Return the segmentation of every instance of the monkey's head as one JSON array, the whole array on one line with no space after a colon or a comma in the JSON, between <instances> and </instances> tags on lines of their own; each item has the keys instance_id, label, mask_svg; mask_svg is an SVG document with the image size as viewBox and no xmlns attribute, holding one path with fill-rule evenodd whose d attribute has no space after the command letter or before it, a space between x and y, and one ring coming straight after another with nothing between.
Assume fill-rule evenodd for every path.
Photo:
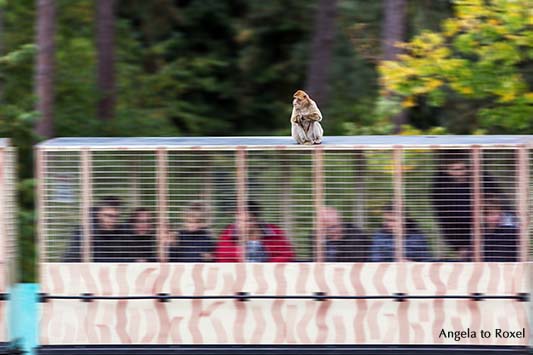
<instances>
[{"instance_id":1,"label":"monkey's head","mask_svg":"<svg viewBox=\"0 0 533 355\"><path fill-rule=\"evenodd\" d=\"M293 106L297 108L305 107L306 106L310 103L310 99L307 93L302 90L297 90L293 96Z\"/></svg>"}]
</instances>

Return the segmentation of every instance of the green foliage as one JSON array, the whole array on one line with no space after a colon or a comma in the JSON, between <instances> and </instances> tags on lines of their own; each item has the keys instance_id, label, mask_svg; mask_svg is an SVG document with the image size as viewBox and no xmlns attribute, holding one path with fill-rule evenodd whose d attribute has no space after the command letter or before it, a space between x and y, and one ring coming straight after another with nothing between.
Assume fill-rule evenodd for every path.
<instances>
[{"instance_id":1,"label":"green foliage","mask_svg":"<svg viewBox=\"0 0 533 355\"><path fill-rule=\"evenodd\" d=\"M56 62L54 116L56 136L119 136L290 135L291 93L305 87L317 1L206 0L160 1L120 0L116 19L116 60L117 100L114 120L105 123L96 118L96 109L100 96L96 82L95 3L90 1L57 0ZM390 134L394 130L389 118L399 111L402 100L409 107L410 126L403 131L413 134L467 133L479 131L480 127L486 132L526 132L533 129L530 88L533 77L531 23L523 21L531 2L526 0L456 1L457 17L447 20L441 32L424 32L407 45L406 59L395 67L384 66L384 84L398 93L398 97L380 97L377 64L381 55L382 1L339 0L335 43L330 70L330 98L328 104L318 103L324 115L325 134ZM0 136L10 137L18 149L20 249L23 281L34 281L33 169L32 146L41 139L32 133L37 118L33 85L35 56L35 0L0 1L5 27L0 58ZM419 34L425 29L436 31L435 25L451 13L451 1L410 1L408 12L408 34Z\"/></svg>"},{"instance_id":2,"label":"green foliage","mask_svg":"<svg viewBox=\"0 0 533 355\"><path fill-rule=\"evenodd\" d=\"M409 108L417 105L418 97L423 97L429 105L438 107L446 105L458 97L464 102L469 102L481 126L491 132L522 133L530 132L533 124L533 94L530 87L531 74L527 71L533 66L533 29L531 21L532 2L528 0L507 1L501 0L456 0L455 5L455 16L443 22L441 32L424 32L402 45L406 52L399 61L382 63L380 69L385 87L403 98L402 106Z\"/></svg>"}]
</instances>

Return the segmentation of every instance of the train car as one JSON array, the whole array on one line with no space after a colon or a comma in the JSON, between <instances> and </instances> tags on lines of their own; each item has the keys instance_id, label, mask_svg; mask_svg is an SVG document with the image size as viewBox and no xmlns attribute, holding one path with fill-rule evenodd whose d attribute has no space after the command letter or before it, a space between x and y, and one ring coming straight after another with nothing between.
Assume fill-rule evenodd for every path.
<instances>
[{"instance_id":1,"label":"train car","mask_svg":"<svg viewBox=\"0 0 533 355\"><path fill-rule=\"evenodd\" d=\"M332 354L527 353L529 338L530 291L529 228L532 136L359 136L355 137L326 137L321 145L298 145L286 137L184 138L57 138L36 146L40 287L39 354L277 354Z\"/></svg>"},{"instance_id":2,"label":"train car","mask_svg":"<svg viewBox=\"0 0 533 355\"><path fill-rule=\"evenodd\" d=\"M15 230L15 212L16 208L15 197L15 152L13 147L11 147L8 139L0 139L0 241L0 353L6 353L10 348L10 335L8 331L7 313L10 288L15 279L15 266L14 264L16 251L15 250L16 241Z\"/></svg>"}]
</instances>

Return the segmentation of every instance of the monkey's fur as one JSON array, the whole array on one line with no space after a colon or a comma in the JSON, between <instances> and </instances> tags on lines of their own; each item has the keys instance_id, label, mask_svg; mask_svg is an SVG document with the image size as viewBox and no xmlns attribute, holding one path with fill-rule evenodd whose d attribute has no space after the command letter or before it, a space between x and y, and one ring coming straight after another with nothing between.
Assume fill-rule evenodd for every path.
<instances>
[{"instance_id":1,"label":"monkey's fur","mask_svg":"<svg viewBox=\"0 0 533 355\"><path fill-rule=\"evenodd\" d=\"M292 133L292 137L300 144L321 144L323 133L323 129L319 123L322 119L322 115L316 103L302 90L298 90L293 96L293 108L291 117Z\"/></svg>"}]
</instances>

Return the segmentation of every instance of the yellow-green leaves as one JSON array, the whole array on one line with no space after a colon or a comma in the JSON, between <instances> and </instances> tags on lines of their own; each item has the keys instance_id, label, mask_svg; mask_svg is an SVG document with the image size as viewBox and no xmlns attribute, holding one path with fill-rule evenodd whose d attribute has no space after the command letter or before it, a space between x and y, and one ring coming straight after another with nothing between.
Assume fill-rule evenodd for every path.
<instances>
[{"instance_id":1,"label":"yellow-green leaves","mask_svg":"<svg viewBox=\"0 0 533 355\"><path fill-rule=\"evenodd\" d=\"M418 96L427 97L430 105L439 106L445 105L447 93L453 92L467 99L484 100L478 112L481 119L491 117L486 122L493 124L499 119L503 119L506 107L509 113L522 116L511 119L506 118L506 122L512 122L515 126L526 127L515 123L521 119L533 121L533 109L531 105L531 90L525 77L527 73L523 68L533 65L533 2L529 0L455 0L455 17L446 20L441 24L442 32L425 32L418 35L409 42L400 44L405 51L396 62L386 61L381 63L380 70L384 93L394 93L402 98L402 107L411 107L416 105ZM505 126L505 122L497 124ZM533 127L533 123L527 127Z\"/></svg>"}]
</instances>

